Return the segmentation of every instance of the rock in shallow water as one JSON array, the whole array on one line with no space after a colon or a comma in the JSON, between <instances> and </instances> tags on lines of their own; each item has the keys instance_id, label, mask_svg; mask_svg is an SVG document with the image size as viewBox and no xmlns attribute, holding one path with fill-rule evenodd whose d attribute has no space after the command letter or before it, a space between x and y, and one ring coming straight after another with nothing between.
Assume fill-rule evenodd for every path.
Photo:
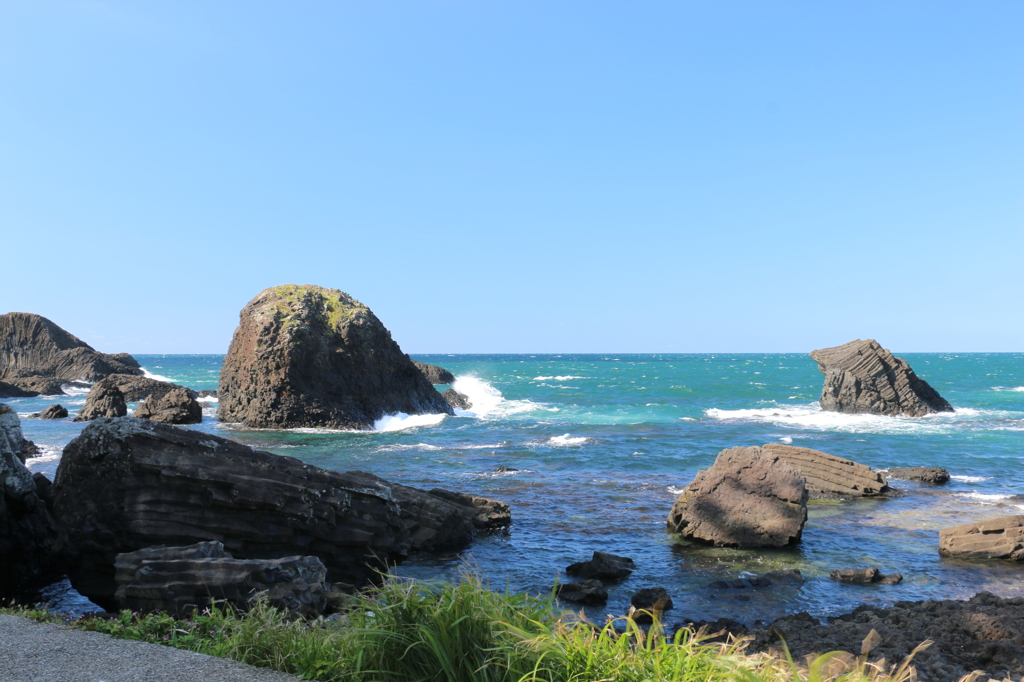
<instances>
[{"instance_id":1,"label":"rock in shallow water","mask_svg":"<svg viewBox=\"0 0 1024 682\"><path fill-rule=\"evenodd\" d=\"M413 361L413 363L421 372L430 383L436 385L449 385L455 382L455 376L449 371L441 367L424 363Z\"/></svg>"},{"instance_id":2,"label":"rock in shallow water","mask_svg":"<svg viewBox=\"0 0 1024 682\"><path fill-rule=\"evenodd\" d=\"M124 396L115 383L102 381L94 385L87 397L85 404L73 420L75 422L83 422L101 418L107 418L122 417L127 415L127 406Z\"/></svg>"},{"instance_id":3,"label":"rock in shallow water","mask_svg":"<svg viewBox=\"0 0 1024 682\"><path fill-rule=\"evenodd\" d=\"M780 457L759 447L737 447L721 451L710 469L700 472L678 497L670 513L668 523L669 528L687 538L722 546L746 548L771 546L780 547L799 542L807 516L807 494L803 474Z\"/></svg>"},{"instance_id":4,"label":"rock in shallow water","mask_svg":"<svg viewBox=\"0 0 1024 682\"><path fill-rule=\"evenodd\" d=\"M588 579L595 579L612 582L626 578L636 569L636 565L631 558L598 551L595 551L591 560L572 564L565 568L567 574L574 577Z\"/></svg>"},{"instance_id":5,"label":"rock in shallow water","mask_svg":"<svg viewBox=\"0 0 1024 682\"><path fill-rule=\"evenodd\" d=\"M132 416L170 424L196 424L202 422L202 408L195 398L186 388L178 387L170 390L159 397L151 396L137 406Z\"/></svg>"},{"instance_id":6,"label":"rock in shallow water","mask_svg":"<svg viewBox=\"0 0 1024 682\"><path fill-rule=\"evenodd\" d=\"M762 449L772 455L777 456L798 470L803 475L810 499L831 499L853 497L878 496L887 492L888 488L885 476L865 465L812 449L777 443L765 444Z\"/></svg>"},{"instance_id":7,"label":"rock in shallow water","mask_svg":"<svg viewBox=\"0 0 1024 682\"><path fill-rule=\"evenodd\" d=\"M875 341L859 339L840 346L820 349L810 352L811 357L818 362L820 371L826 376L820 400L821 410L856 414L865 413L890 416L903 415L917 417L936 412L952 412L953 408L938 392L916 374L905 361L894 356Z\"/></svg>"},{"instance_id":8,"label":"rock in shallow water","mask_svg":"<svg viewBox=\"0 0 1024 682\"><path fill-rule=\"evenodd\" d=\"M1024 561L1024 515L1010 515L939 530L940 550L941 555L973 559L1009 559L1017 561Z\"/></svg>"},{"instance_id":9,"label":"rock in shallow water","mask_svg":"<svg viewBox=\"0 0 1024 682\"><path fill-rule=\"evenodd\" d=\"M63 419L69 416L68 410L59 404L52 404L43 411L39 413L35 413L29 416L34 418L45 419Z\"/></svg>"},{"instance_id":10,"label":"rock in shallow water","mask_svg":"<svg viewBox=\"0 0 1024 682\"><path fill-rule=\"evenodd\" d=\"M934 467L906 467L902 468L893 468L888 470L888 476L905 480L912 480L924 482L936 485L944 484L950 481L950 474L944 468Z\"/></svg>"},{"instance_id":11,"label":"rock in shallow water","mask_svg":"<svg viewBox=\"0 0 1024 682\"><path fill-rule=\"evenodd\" d=\"M392 339L390 333L368 308L341 291L310 285L284 285L265 290L245 306L220 373L218 417L223 421L270 428L319 427L366 429L386 414L453 414L452 408Z\"/></svg>"}]
</instances>

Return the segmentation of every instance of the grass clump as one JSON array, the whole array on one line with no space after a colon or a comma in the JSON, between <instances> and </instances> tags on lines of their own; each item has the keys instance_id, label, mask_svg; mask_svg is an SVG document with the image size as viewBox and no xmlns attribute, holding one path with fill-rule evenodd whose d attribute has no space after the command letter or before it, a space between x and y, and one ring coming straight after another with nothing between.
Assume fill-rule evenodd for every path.
<instances>
[{"instance_id":1,"label":"grass clump","mask_svg":"<svg viewBox=\"0 0 1024 682\"><path fill-rule=\"evenodd\" d=\"M165 644L296 674L308 679L353 682L632 682L775 682L836 680L840 682L900 682L917 678L907 666L891 673L872 669L863 656L848 662L829 654L803 666L761 654L749 657L742 654L743 642L714 645L686 628L667 638L657 621L647 631L626 617L599 626L573 615L556 616L553 599L492 592L471 575L458 584L435 585L391 579L373 593L355 597L344 615L333 621L291 621L263 602L244 613L221 607L209 608L186 619L124 611L113 619L87 617L69 622L76 627L106 632L114 636ZM7 611L42 620L60 620L44 610Z\"/></svg>"}]
</instances>

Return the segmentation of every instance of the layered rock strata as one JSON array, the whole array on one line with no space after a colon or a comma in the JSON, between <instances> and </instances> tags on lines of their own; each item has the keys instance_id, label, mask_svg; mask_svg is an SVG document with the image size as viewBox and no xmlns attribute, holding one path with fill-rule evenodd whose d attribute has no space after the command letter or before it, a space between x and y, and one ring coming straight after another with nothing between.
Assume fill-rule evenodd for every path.
<instances>
[{"instance_id":1,"label":"layered rock strata","mask_svg":"<svg viewBox=\"0 0 1024 682\"><path fill-rule=\"evenodd\" d=\"M770 443L762 446L762 450L779 458L798 470L805 477L805 483L810 499L838 499L852 497L877 496L884 494L889 490L885 476L865 465L812 449L777 443Z\"/></svg>"},{"instance_id":2,"label":"layered rock strata","mask_svg":"<svg viewBox=\"0 0 1024 682\"><path fill-rule=\"evenodd\" d=\"M974 559L1008 559L1016 561L1024 561L1024 515L1010 515L952 527L939 530L940 554L947 556Z\"/></svg>"},{"instance_id":3,"label":"layered rock strata","mask_svg":"<svg viewBox=\"0 0 1024 682\"><path fill-rule=\"evenodd\" d=\"M668 527L686 538L721 546L752 547L780 547L799 542L807 516L807 493L804 475L776 454L758 447L736 447L721 451L709 470L701 471L678 497L669 515Z\"/></svg>"},{"instance_id":4,"label":"layered rock strata","mask_svg":"<svg viewBox=\"0 0 1024 682\"><path fill-rule=\"evenodd\" d=\"M451 407L399 347L385 327L367 307L341 291L314 286L281 285L263 291L245 306L220 373L218 416L224 422L240 422L249 426L276 428L299 427L370 428L376 420L388 414L454 414Z\"/></svg>"},{"instance_id":5,"label":"layered rock strata","mask_svg":"<svg viewBox=\"0 0 1024 682\"><path fill-rule=\"evenodd\" d=\"M406 556L412 546L397 503L387 485L313 467L295 459L261 452L223 438L141 419L124 418L96 420L65 448L53 487L54 510L61 527L55 548L68 559L70 580L77 590L105 608L116 607L114 570L116 555L156 545L182 545L218 540L233 557L244 559L273 559L296 555L316 555L327 568L329 581L359 586L376 577L375 570Z\"/></svg>"},{"instance_id":6,"label":"layered rock strata","mask_svg":"<svg viewBox=\"0 0 1024 682\"><path fill-rule=\"evenodd\" d=\"M276 559L235 559L226 552L221 543L213 541L182 547L155 547L118 555L115 560L116 600L121 609L165 612L184 617L217 601L225 601L238 610L245 611L257 600L264 600L271 606L285 612L289 618L311 618L321 615L326 608L329 586L326 582L326 569L318 558L310 556L295 556Z\"/></svg>"},{"instance_id":7,"label":"layered rock strata","mask_svg":"<svg viewBox=\"0 0 1024 682\"><path fill-rule=\"evenodd\" d=\"M159 397L151 396L139 404L132 416L170 424L196 424L202 422L202 408L195 398L193 393L182 387L176 387L166 392Z\"/></svg>"},{"instance_id":8,"label":"layered rock strata","mask_svg":"<svg viewBox=\"0 0 1024 682\"><path fill-rule=\"evenodd\" d=\"M43 377L66 381L95 381L113 373L142 374L141 368L132 356L126 353L114 354L101 353L44 317L32 314L14 312L0 316L0 380L12 383L12 378Z\"/></svg>"},{"instance_id":9,"label":"layered rock strata","mask_svg":"<svg viewBox=\"0 0 1024 682\"><path fill-rule=\"evenodd\" d=\"M916 374L905 361L894 356L875 341L859 339L840 346L814 350L810 354L826 377L819 403L822 410L857 414L864 413L891 416L923 416L931 413L953 411L952 406L933 388Z\"/></svg>"},{"instance_id":10,"label":"layered rock strata","mask_svg":"<svg viewBox=\"0 0 1024 682\"><path fill-rule=\"evenodd\" d=\"M25 467L21 457L21 448L24 441L17 416L9 406L0 403L0 598L12 597L21 591L44 582L58 570L50 553L58 529L44 499L46 479L38 475L45 483L37 482L37 478Z\"/></svg>"},{"instance_id":11,"label":"layered rock strata","mask_svg":"<svg viewBox=\"0 0 1024 682\"><path fill-rule=\"evenodd\" d=\"M424 363L413 361L414 364L431 384L438 385L449 385L454 383L455 379L454 375L449 371L441 367Z\"/></svg>"}]
</instances>

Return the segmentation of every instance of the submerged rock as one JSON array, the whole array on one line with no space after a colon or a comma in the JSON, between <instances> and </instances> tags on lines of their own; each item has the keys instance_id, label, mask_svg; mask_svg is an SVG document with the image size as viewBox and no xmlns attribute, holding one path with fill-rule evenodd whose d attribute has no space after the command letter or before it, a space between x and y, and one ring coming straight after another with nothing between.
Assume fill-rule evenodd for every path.
<instances>
[{"instance_id":1,"label":"submerged rock","mask_svg":"<svg viewBox=\"0 0 1024 682\"><path fill-rule=\"evenodd\" d=\"M220 373L218 416L224 422L241 422L249 426L277 428L299 427L370 428L376 420L388 414L454 414L450 406L391 338L390 333L368 308L341 291L314 286L283 285L263 291L245 306Z\"/></svg>"},{"instance_id":2,"label":"submerged rock","mask_svg":"<svg viewBox=\"0 0 1024 682\"><path fill-rule=\"evenodd\" d=\"M899 584L903 578L902 574L898 574L884 575L876 568L854 569L856 568L847 568L833 571L829 574L831 579L846 583L864 585L872 584L891 585Z\"/></svg>"},{"instance_id":3,"label":"submerged rock","mask_svg":"<svg viewBox=\"0 0 1024 682\"><path fill-rule=\"evenodd\" d=\"M83 422L101 418L123 417L127 415L127 406L124 396L114 383L105 383L100 381L89 392L85 404L73 420L75 422Z\"/></svg>"},{"instance_id":4,"label":"submerged rock","mask_svg":"<svg viewBox=\"0 0 1024 682\"><path fill-rule=\"evenodd\" d=\"M137 406L132 416L170 424L196 424L202 422L202 407L188 390L182 387L171 389L159 397L151 396Z\"/></svg>"},{"instance_id":5,"label":"submerged rock","mask_svg":"<svg viewBox=\"0 0 1024 682\"><path fill-rule=\"evenodd\" d=\"M409 554L410 540L391 490L386 485L308 465L296 459L261 452L217 436L140 419L122 418L96 420L65 448L53 487L54 510L61 526L56 547L68 560L71 583L78 591L107 609L116 606L114 568L117 555L156 545L180 545L213 540L221 542L232 556L242 559L274 559L297 555L315 555L325 564L330 580L360 586L377 577L376 570Z\"/></svg>"},{"instance_id":6,"label":"submerged rock","mask_svg":"<svg viewBox=\"0 0 1024 682\"><path fill-rule=\"evenodd\" d=\"M225 601L237 610L246 611L256 599L265 599L269 605L286 613L289 618L313 618L324 613L330 588L326 581L326 569L318 558L310 556L295 556L276 559L235 559L228 554L220 542L212 541L184 547L154 547L117 555L115 562L116 600L121 609L167 612L180 617L190 616L193 610L207 607L215 601Z\"/></svg>"},{"instance_id":7,"label":"submerged rock","mask_svg":"<svg viewBox=\"0 0 1024 682\"><path fill-rule=\"evenodd\" d=\"M449 385L454 383L455 379L454 375L449 371L441 367L424 363L413 361L414 364L431 384L438 385Z\"/></svg>"},{"instance_id":8,"label":"submerged rock","mask_svg":"<svg viewBox=\"0 0 1024 682\"><path fill-rule=\"evenodd\" d=\"M1024 561L1024 515L1010 515L939 530L939 551L941 555L973 559L1010 559L1016 561Z\"/></svg>"},{"instance_id":9,"label":"submerged rock","mask_svg":"<svg viewBox=\"0 0 1024 682\"><path fill-rule=\"evenodd\" d=\"M700 472L678 497L669 515L668 527L686 538L723 546L733 546L743 548L784 546L798 542L807 518L807 493L802 473L787 463L779 456L759 447L736 447L721 451L710 469Z\"/></svg>"},{"instance_id":10,"label":"submerged rock","mask_svg":"<svg viewBox=\"0 0 1024 682\"><path fill-rule=\"evenodd\" d=\"M840 346L816 350L809 353L818 363L819 369L826 377L820 400L821 410L858 414L863 413L891 416L903 415L917 417L936 412L952 412L953 408L938 392L916 374L905 361L894 356L875 341L859 339Z\"/></svg>"},{"instance_id":11,"label":"submerged rock","mask_svg":"<svg viewBox=\"0 0 1024 682\"><path fill-rule=\"evenodd\" d=\"M833 499L884 495L889 489L885 476L865 465L812 449L777 443L770 443L761 447L765 452L778 457L798 470L803 475L810 499Z\"/></svg>"},{"instance_id":12,"label":"submerged rock","mask_svg":"<svg viewBox=\"0 0 1024 682\"><path fill-rule=\"evenodd\" d=\"M892 468L888 470L888 476L895 478L919 481L937 485L947 483L950 479L950 474L944 468L936 467L906 467L902 468Z\"/></svg>"},{"instance_id":13,"label":"submerged rock","mask_svg":"<svg viewBox=\"0 0 1024 682\"><path fill-rule=\"evenodd\" d=\"M45 491L33 475L25 466L20 455L24 440L17 415L9 406L0 403L0 598L6 599L32 587L45 583L59 571L52 557L51 551L57 532L56 524L44 501Z\"/></svg>"},{"instance_id":14,"label":"submerged rock","mask_svg":"<svg viewBox=\"0 0 1024 682\"><path fill-rule=\"evenodd\" d=\"M14 377L44 377L66 381L95 381L113 373L142 374L141 368L132 356L126 353L114 354L101 353L44 317L35 314L14 312L0 316L0 380L11 382Z\"/></svg>"}]
</instances>

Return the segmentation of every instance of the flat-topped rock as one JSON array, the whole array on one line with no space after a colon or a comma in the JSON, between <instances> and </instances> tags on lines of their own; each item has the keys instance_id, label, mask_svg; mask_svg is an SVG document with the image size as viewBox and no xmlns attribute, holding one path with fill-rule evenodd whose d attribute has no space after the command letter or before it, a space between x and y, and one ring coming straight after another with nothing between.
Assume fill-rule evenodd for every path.
<instances>
[{"instance_id":1,"label":"flat-topped rock","mask_svg":"<svg viewBox=\"0 0 1024 682\"><path fill-rule=\"evenodd\" d=\"M840 346L820 349L810 352L811 357L818 362L819 370L826 376L820 400L821 410L858 414L863 413L891 416L908 416L917 417L936 412L950 412L954 409L938 392L916 374L905 361L894 356L875 341L858 339Z\"/></svg>"},{"instance_id":2,"label":"flat-topped rock","mask_svg":"<svg viewBox=\"0 0 1024 682\"><path fill-rule=\"evenodd\" d=\"M939 530L939 553L945 556L973 559L1007 559L1024 562L1024 515L1010 515L952 527Z\"/></svg>"},{"instance_id":3,"label":"flat-topped rock","mask_svg":"<svg viewBox=\"0 0 1024 682\"><path fill-rule=\"evenodd\" d=\"M413 363L427 379L431 384L438 385L449 385L454 383L455 379L454 375L449 371L441 367L416 361L413 361Z\"/></svg>"},{"instance_id":4,"label":"flat-topped rock","mask_svg":"<svg viewBox=\"0 0 1024 682\"><path fill-rule=\"evenodd\" d=\"M677 498L668 519L668 528L687 538L720 546L751 547L780 547L799 542L807 516L807 493L804 475L776 454L759 447L736 447L721 451L712 467L699 473Z\"/></svg>"},{"instance_id":5,"label":"flat-topped rock","mask_svg":"<svg viewBox=\"0 0 1024 682\"><path fill-rule=\"evenodd\" d=\"M310 285L284 285L264 290L244 307L221 371L218 392L218 415L221 420L262 428L321 427L365 429L387 414L454 414L453 409L391 337L387 329L366 306L341 291Z\"/></svg>"},{"instance_id":6,"label":"flat-topped rock","mask_svg":"<svg viewBox=\"0 0 1024 682\"><path fill-rule=\"evenodd\" d=\"M950 481L950 475L948 471L943 468L937 467L904 467L900 468L890 468L887 474L891 477L906 480L911 480L924 482L937 485L944 484Z\"/></svg>"},{"instance_id":7,"label":"flat-topped rock","mask_svg":"<svg viewBox=\"0 0 1024 682\"><path fill-rule=\"evenodd\" d=\"M126 353L112 354L101 353L44 317L34 314L13 312L0 316L0 380L9 381L13 377L47 377L64 381L95 381L113 373L142 374L141 368L132 356Z\"/></svg>"},{"instance_id":8,"label":"flat-topped rock","mask_svg":"<svg viewBox=\"0 0 1024 682\"><path fill-rule=\"evenodd\" d=\"M359 587L377 577L376 570L405 557L410 549L409 536L389 486L317 468L293 458L257 451L226 439L196 431L135 418L97 419L65 448L53 486L54 511L61 527L55 548L68 559L71 584L84 595L107 609L116 607L114 571L116 555L156 545L186 545L215 539L234 557L242 559L274 559L298 555L317 556L327 568L329 580Z\"/></svg>"},{"instance_id":9,"label":"flat-topped rock","mask_svg":"<svg viewBox=\"0 0 1024 682\"><path fill-rule=\"evenodd\" d=\"M808 448L776 443L770 443L761 447L765 451L779 458L799 470L805 479L805 483L810 499L836 499L852 497L876 496L884 494L889 490L885 476L866 465Z\"/></svg>"}]
</instances>

